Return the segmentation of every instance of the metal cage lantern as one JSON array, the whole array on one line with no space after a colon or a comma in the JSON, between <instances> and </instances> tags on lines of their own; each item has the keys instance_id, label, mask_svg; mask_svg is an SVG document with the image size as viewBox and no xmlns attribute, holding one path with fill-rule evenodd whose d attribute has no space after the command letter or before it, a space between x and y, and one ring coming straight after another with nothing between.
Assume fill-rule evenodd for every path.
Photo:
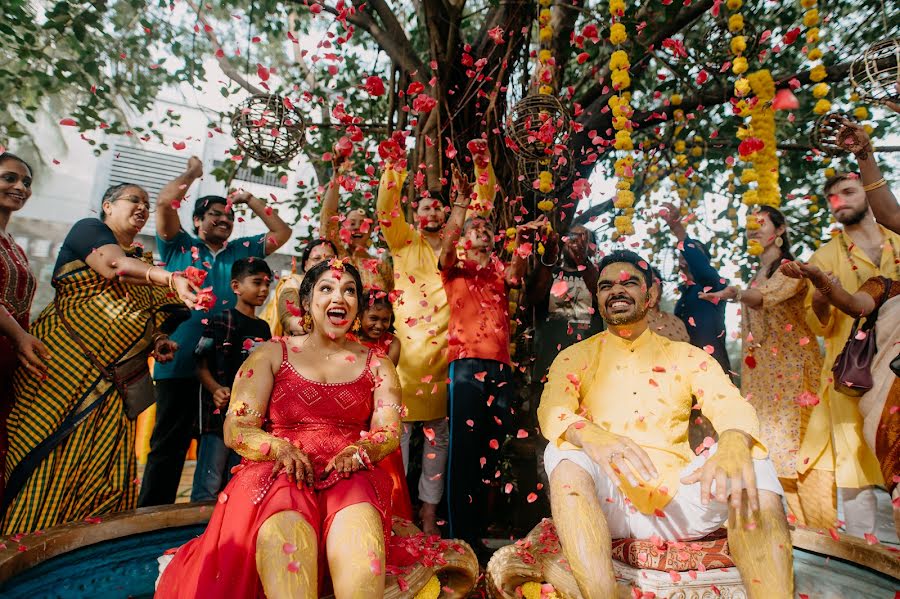
<instances>
[{"instance_id":1,"label":"metal cage lantern","mask_svg":"<svg viewBox=\"0 0 900 599\"><path fill-rule=\"evenodd\" d=\"M568 112L556 96L545 94L533 94L525 98L512 107L507 118L507 134L514 144L509 147L523 159L543 159L551 155L555 146L565 144L571 132L571 120Z\"/></svg>"},{"instance_id":2,"label":"metal cage lantern","mask_svg":"<svg viewBox=\"0 0 900 599\"><path fill-rule=\"evenodd\" d=\"M838 156L847 153L846 149L840 146L838 136L843 126L843 121L846 120L853 122L857 122L854 118L846 114L834 112L822 115L816 120L812 131L810 135L810 144L813 148L831 156Z\"/></svg>"},{"instance_id":3,"label":"metal cage lantern","mask_svg":"<svg viewBox=\"0 0 900 599\"><path fill-rule=\"evenodd\" d=\"M900 90L896 89L900 81L900 38L892 38L877 42L868 48L859 59L853 62L850 71L850 79L852 84L856 88L862 99L875 103L883 103L887 101L896 103L900 102Z\"/></svg>"},{"instance_id":4,"label":"metal cage lantern","mask_svg":"<svg viewBox=\"0 0 900 599\"><path fill-rule=\"evenodd\" d=\"M305 142L305 123L302 115L286 98L273 94L256 94L243 101L236 109L231 119L232 134L238 144L247 155L265 165L285 165L300 152Z\"/></svg>"}]
</instances>

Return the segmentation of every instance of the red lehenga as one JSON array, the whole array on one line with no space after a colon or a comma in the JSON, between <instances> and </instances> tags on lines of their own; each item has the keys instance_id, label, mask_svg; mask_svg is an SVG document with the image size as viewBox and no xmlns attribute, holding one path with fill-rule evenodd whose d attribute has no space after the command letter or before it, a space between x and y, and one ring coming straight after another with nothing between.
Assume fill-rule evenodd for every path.
<instances>
[{"instance_id":1,"label":"red lehenga","mask_svg":"<svg viewBox=\"0 0 900 599\"><path fill-rule=\"evenodd\" d=\"M373 409L374 376L369 366L375 352L370 351L363 371L355 380L345 383L326 384L303 378L288 361L286 346L282 340L283 358L272 390L265 429L276 436L300 442L313 464L318 480L313 489L293 483L283 474L271 479L272 462L242 461L241 467L221 494L205 533L179 548L162 575L156 593L157 599L238 597L247 599L265 597L256 569L255 548L258 530L266 519L280 511L293 510L303 515L316 532L319 543L319 566L320 588L327 562L324 558L325 541L333 516L343 508L359 503L370 503L381 513L386 541L391 537L391 480L384 468L358 471L345 480L336 471L321 481L325 467L331 458L347 446L359 440L361 432L369 430Z\"/></svg>"}]
</instances>

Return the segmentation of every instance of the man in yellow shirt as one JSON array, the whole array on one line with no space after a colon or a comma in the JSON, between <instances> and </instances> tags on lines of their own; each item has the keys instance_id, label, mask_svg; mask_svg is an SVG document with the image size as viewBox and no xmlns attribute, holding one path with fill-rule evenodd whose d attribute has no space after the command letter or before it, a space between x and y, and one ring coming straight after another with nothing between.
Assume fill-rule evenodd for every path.
<instances>
[{"instance_id":1,"label":"man in yellow shirt","mask_svg":"<svg viewBox=\"0 0 900 599\"><path fill-rule=\"evenodd\" d=\"M409 442L414 423L421 422L426 440L422 458L422 473L418 486L423 531L429 534L439 533L436 522L436 508L442 497L445 482L444 478L449 442L449 430L447 416L448 341L449 305L438 265L446 216L444 207L438 198L420 196L415 208L416 227L407 222L401 202L406 175L405 158L386 162L379 187L376 208L382 234L391 253L394 267L394 291L398 294L393 303L395 318L394 326L402 347L398 368L405 414L401 444L405 468L409 462ZM486 142L476 140L468 145L475 163L476 181L475 188L480 209L491 210L496 182L489 161Z\"/></svg>"},{"instance_id":2,"label":"man in yellow shirt","mask_svg":"<svg viewBox=\"0 0 900 599\"><path fill-rule=\"evenodd\" d=\"M877 510L874 487L884 483L878 461L864 440L857 398L835 391L832 368L850 333L854 318L832 307L825 296L831 291L829 283L819 289L811 288L806 300L807 321L814 333L824 338L826 351L819 391L819 403L813 407L798 455L798 470L802 477L832 475L841 495L847 532L855 537L874 532ZM825 192L832 215L843 226L842 230L813 254L808 262L835 278L848 293L855 293L866 279L877 276L900 279L900 236L877 224L867 199L867 192L859 176L853 173L835 175L826 182ZM837 519L836 509L826 520L833 522Z\"/></svg>"},{"instance_id":3,"label":"man in yellow shirt","mask_svg":"<svg viewBox=\"0 0 900 599\"><path fill-rule=\"evenodd\" d=\"M631 251L616 251L601 259L597 293L599 309L608 330L563 350L552 364L538 412L542 433L550 441L544 456L551 487L551 508L564 553L585 599L615 597L615 579L611 558L611 538L656 536L675 541L701 538L730 521L728 532L731 551L751 598L793 598L791 542L781 501L782 491L776 473L758 437L758 423L754 409L742 397L714 358L696 347L661 337L648 328L648 312L658 301L649 264ZM719 434L718 444L708 437L696 457L688 443L688 426L693 396Z\"/></svg>"}]
</instances>

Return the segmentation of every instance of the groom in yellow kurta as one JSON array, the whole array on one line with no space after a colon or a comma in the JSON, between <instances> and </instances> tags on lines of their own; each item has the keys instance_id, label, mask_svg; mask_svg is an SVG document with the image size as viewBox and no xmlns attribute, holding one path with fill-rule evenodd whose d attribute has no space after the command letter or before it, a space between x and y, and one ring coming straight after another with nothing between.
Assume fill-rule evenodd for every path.
<instances>
[{"instance_id":1,"label":"groom in yellow kurta","mask_svg":"<svg viewBox=\"0 0 900 599\"><path fill-rule=\"evenodd\" d=\"M442 497L449 439L447 412L448 341L447 334L450 312L438 265L441 248L441 234L446 218L445 209L437 198L420 197L416 206L415 217L417 222L415 227L407 222L401 201L406 174L405 165L387 163L380 182L376 210L382 234L392 255L394 267L394 290L401 293L393 303L395 318L394 326L402 345L398 368L405 411L401 443L405 467L409 460L409 441L413 423L422 422L426 440L422 458L422 472L417 490L423 506L420 512L423 530L428 534L439 533L436 523L436 508ZM490 211L497 183L488 157L486 143L478 139L470 144L475 164L477 204Z\"/></svg>"},{"instance_id":2,"label":"groom in yellow kurta","mask_svg":"<svg viewBox=\"0 0 900 599\"><path fill-rule=\"evenodd\" d=\"M811 289L806 299L807 321L814 332L824 338L826 351L819 391L820 403L814 407L798 454L798 470L801 476L833 471L836 485L841 491L847 532L856 536L874 532L877 511L874 487L883 484L879 463L864 441L857 399L835 391L832 370L835 360L847 341L854 319L833 307L816 289ZM881 275L895 279L900 278L900 236L877 224L868 203L862 181L854 174L841 174L826 181L825 191L831 212L844 229L814 253L808 262L837 278L845 290L853 294L867 278ZM829 519L833 522L837 519L836 511Z\"/></svg>"}]
</instances>

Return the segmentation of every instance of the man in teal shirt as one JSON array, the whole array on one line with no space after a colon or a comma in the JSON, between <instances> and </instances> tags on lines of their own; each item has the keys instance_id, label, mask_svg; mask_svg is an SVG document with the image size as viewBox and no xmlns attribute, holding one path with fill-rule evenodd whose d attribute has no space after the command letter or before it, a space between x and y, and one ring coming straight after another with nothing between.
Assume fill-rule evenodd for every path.
<instances>
[{"instance_id":1,"label":"man in teal shirt","mask_svg":"<svg viewBox=\"0 0 900 599\"><path fill-rule=\"evenodd\" d=\"M232 264L241 258L263 258L283 245L291 236L291 228L261 200L246 192L237 192L228 199L218 196L203 196L196 201L193 213L194 236L183 230L176 207L192 183L202 175L202 163L192 156L185 173L162 190L157 201L157 240L159 252L167 270L180 272L191 266L208 272L203 287L211 287L217 300L208 312L195 311L190 319L179 326L170 338L179 345L173 361L156 365L154 371L156 386L156 420L150 443L150 450L139 497L139 507L174 503L187 449L193 436L193 426L199 407L200 384L197 378L193 352L202 334L204 321L216 314L235 305L235 297L230 285ZM246 204L268 227L269 233L229 240L235 220L231 205Z\"/></svg>"}]
</instances>

